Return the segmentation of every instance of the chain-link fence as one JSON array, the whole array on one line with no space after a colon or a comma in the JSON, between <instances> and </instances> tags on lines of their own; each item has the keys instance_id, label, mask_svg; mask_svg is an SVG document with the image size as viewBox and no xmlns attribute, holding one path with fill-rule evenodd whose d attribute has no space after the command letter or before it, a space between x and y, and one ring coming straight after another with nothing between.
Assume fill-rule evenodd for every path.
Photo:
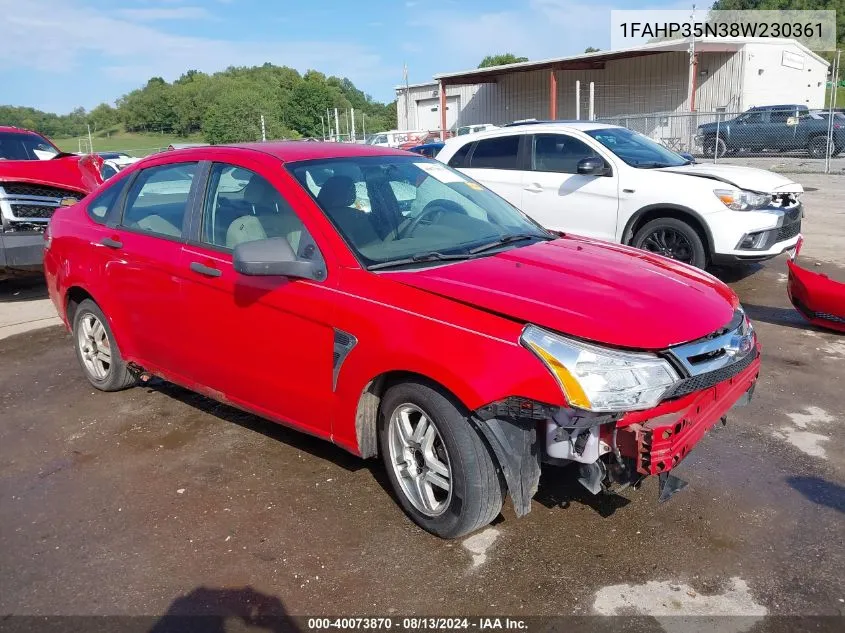
<instances>
[{"instance_id":1,"label":"chain-link fence","mask_svg":"<svg viewBox=\"0 0 845 633\"><path fill-rule=\"evenodd\" d=\"M795 109L761 108L743 112L660 113L609 117L597 119L606 123L624 126L648 136L675 151L689 153L701 160L758 166L781 171L800 171L845 173L845 113L840 111Z\"/></svg>"}]
</instances>

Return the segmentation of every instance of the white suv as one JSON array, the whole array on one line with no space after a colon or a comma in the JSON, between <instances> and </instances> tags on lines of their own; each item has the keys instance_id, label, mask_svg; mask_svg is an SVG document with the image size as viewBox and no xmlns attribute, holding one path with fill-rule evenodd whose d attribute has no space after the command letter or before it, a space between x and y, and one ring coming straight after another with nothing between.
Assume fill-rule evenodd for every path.
<instances>
[{"instance_id":1,"label":"white suv","mask_svg":"<svg viewBox=\"0 0 845 633\"><path fill-rule=\"evenodd\" d=\"M554 122L507 126L496 130L449 139L436 158L462 171L490 188L547 228L632 245L698 266L759 261L771 258L797 245L803 212L800 200L804 188L782 176L762 169L720 164L697 164L642 135L622 127L592 122Z\"/></svg>"}]
</instances>

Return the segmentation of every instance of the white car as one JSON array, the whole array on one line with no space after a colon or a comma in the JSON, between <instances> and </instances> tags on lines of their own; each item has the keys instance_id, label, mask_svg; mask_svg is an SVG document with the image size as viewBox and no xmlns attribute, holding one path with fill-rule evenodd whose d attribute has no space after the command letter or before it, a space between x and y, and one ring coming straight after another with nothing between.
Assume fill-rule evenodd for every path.
<instances>
[{"instance_id":1,"label":"white car","mask_svg":"<svg viewBox=\"0 0 845 633\"><path fill-rule=\"evenodd\" d=\"M528 123L449 139L436 159L460 170L493 190L547 228L635 246L700 267L766 260L795 247L799 238L803 213L801 202L802 186L780 175L762 169L720 164L698 164L627 128L593 122Z\"/></svg>"},{"instance_id":2,"label":"white car","mask_svg":"<svg viewBox=\"0 0 845 633\"><path fill-rule=\"evenodd\" d=\"M498 126L491 124L476 124L474 125L468 125L459 127L456 132L456 136L461 136L481 132L494 130L499 128Z\"/></svg>"},{"instance_id":3,"label":"white car","mask_svg":"<svg viewBox=\"0 0 845 633\"><path fill-rule=\"evenodd\" d=\"M97 155L117 169L118 171L140 160L139 158L130 155L124 152L111 152L108 151L104 152L97 152Z\"/></svg>"}]
</instances>

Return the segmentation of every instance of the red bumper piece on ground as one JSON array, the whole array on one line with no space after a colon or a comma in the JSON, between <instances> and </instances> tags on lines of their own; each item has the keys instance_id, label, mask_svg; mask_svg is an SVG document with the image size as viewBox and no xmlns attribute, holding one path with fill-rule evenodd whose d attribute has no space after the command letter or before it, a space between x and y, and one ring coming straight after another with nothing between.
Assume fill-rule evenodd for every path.
<instances>
[{"instance_id":1,"label":"red bumper piece on ground","mask_svg":"<svg viewBox=\"0 0 845 633\"><path fill-rule=\"evenodd\" d=\"M838 331L845 332L845 284L832 280L825 274L812 272L798 266L794 260L789 260L787 264L789 269L788 288L789 298L796 309L813 325Z\"/></svg>"}]
</instances>

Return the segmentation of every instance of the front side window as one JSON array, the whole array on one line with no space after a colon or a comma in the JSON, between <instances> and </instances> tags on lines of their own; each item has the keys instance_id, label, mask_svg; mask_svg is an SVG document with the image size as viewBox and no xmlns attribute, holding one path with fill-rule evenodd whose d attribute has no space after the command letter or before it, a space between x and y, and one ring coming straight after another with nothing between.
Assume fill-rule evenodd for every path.
<instances>
[{"instance_id":1,"label":"front side window","mask_svg":"<svg viewBox=\"0 0 845 633\"><path fill-rule=\"evenodd\" d=\"M764 111L752 111L754 112L749 112L741 116L740 119L744 124L759 124L764 122Z\"/></svg>"},{"instance_id":2,"label":"front side window","mask_svg":"<svg viewBox=\"0 0 845 633\"><path fill-rule=\"evenodd\" d=\"M307 190L366 267L411 259L423 260L445 256L449 257L474 256L473 250L500 241L518 246L550 238L548 233L508 203L476 182L439 162L416 156L370 156L345 159L330 159L292 163L287 166L299 183Z\"/></svg>"},{"instance_id":3,"label":"front side window","mask_svg":"<svg viewBox=\"0 0 845 633\"><path fill-rule=\"evenodd\" d=\"M0 160L50 160L59 153L58 149L43 137L31 132L0 132Z\"/></svg>"},{"instance_id":4,"label":"front side window","mask_svg":"<svg viewBox=\"0 0 845 633\"><path fill-rule=\"evenodd\" d=\"M587 130L585 133L596 140L630 166L637 168L653 168L681 166L691 162L662 145L643 135L625 128L603 128L601 129Z\"/></svg>"},{"instance_id":5,"label":"front side window","mask_svg":"<svg viewBox=\"0 0 845 633\"><path fill-rule=\"evenodd\" d=\"M536 134L534 138L532 169L536 171L570 174L578 174L578 163L583 159L600 157L595 150L582 141L571 136L560 134Z\"/></svg>"},{"instance_id":6,"label":"front side window","mask_svg":"<svg viewBox=\"0 0 845 633\"><path fill-rule=\"evenodd\" d=\"M271 238L285 238L298 258L323 261L320 252L301 220L278 190L259 174L244 168L228 164L215 163L211 171L204 205L201 238L204 243L220 248L233 249L240 243Z\"/></svg>"},{"instance_id":7,"label":"front side window","mask_svg":"<svg viewBox=\"0 0 845 633\"><path fill-rule=\"evenodd\" d=\"M170 237L180 237L191 190L198 163L178 163L147 168L140 172L129 190L121 224L125 227Z\"/></svg>"},{"instance_id":8,"label":"front side window","mask_svg":"<svg viewBox=\"0 0 845 633\"><path fill-rule=\"evenodd\" d=\"M471 158L469 167L474 168L503 169L515 170L519 168L518 161L519 141L521 136L513 135L480 140L477 144Z\"/></svg>"}]
</instances>

